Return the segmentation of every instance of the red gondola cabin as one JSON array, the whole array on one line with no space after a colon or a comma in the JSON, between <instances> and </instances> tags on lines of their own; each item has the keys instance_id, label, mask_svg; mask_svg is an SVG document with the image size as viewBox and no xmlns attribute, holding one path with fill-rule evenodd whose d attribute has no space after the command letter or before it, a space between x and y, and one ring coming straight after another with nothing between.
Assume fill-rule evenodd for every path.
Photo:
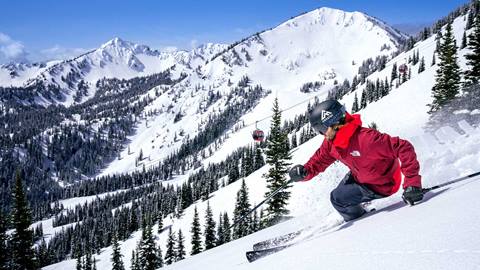
<instances>
[{"instance_id":1,"label":"red gondola cabin","mask_svg":"<svg viewBox=\"0 0 480 270\"><path fill-rule=\"evenodd\" d=\"M254 140L258 142L262 142L264 139L264 132L261 130L257 129L253 131L252 136Z\"/></svg>"}]
</instances>

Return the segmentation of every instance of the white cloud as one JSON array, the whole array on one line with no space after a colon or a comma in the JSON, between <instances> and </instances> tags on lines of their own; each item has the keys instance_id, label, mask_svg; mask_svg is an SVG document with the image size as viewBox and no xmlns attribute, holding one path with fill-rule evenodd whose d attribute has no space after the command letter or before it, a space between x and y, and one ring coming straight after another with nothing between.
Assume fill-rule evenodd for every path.
<instances>
[{"instance_id":1,"label":"white cloud","mask_svg":"<svg viewBox=\"0 0 480 270\"><path fill-rule=\"evenodd\" d=\"M0 44L2 44L6 43L11 42L11 38L8 36L0 32Z\"/></svg>"},{"instance_id":2,"label":"white cloud","mask_svg":"<svg viewBox=\"0 0 480 270\"><path fill-rule=\"evenodd\" d=\"M40 51L40 57L47 60L60 60L73 58L78 56L90 50L82 48L66 48L59 45L55 45L54 47L46 49Z\"/></svg>"},{"instance_id":3,"label":"white cloud","mask_svg":"<svg viewBox=\"0 0 480 270\"><path fill-rule=\"evenodd\" d=\"M16 61L26 61L24 62L35 61L60 60L69 59L80 55L90 50L89 49L79 48L68 48L57 45L47 49L31 51L26 49L22 42L13 39L6 34L0 32L0 64L7 62Z\"/></svg>"},{"instance_id":4,"label":"white cloud","mask_svg":"<svg viewBox=\"0 0 480 270\"><path fill-rule=\"evenodd\" d=\"M12 38L5 34L0 32L0 61L21 61L26 60L28 53L26 50L24 45L19 41L13 40Z\"/></svg>"}]
</instances>

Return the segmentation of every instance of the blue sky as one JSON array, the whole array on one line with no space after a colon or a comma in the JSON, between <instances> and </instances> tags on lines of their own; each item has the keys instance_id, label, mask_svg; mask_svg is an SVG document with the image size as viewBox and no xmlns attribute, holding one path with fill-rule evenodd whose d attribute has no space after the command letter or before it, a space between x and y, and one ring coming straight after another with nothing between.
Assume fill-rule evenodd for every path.
<instances>
[{"instance_id":1,"label":"blue sky","mask_svg":"<svg viewBox=\"0 0 480 270\"><path fill-rule=\"evenodd\" d=\"M156 49L171 47L187 49L202 43L213 42L231 43L251 34L277 25L286 20L303 12L312 10L323 6L342 9L348 11L360 11L381 19L392 25L405 24L415 25L429 23L445 15L469 0L402 0L398 1L384 0L249 0L236 1L221 0L179 0L171 1L139 0L135 1L119 0L82 0L78 1L46 0L17 0L1 2L0 29L0 64L13 59L26 58L30 60L43 60L47 58L66 58L96 47L117 36L127 40L148 45Z\"/></svg>"}]
</instances>

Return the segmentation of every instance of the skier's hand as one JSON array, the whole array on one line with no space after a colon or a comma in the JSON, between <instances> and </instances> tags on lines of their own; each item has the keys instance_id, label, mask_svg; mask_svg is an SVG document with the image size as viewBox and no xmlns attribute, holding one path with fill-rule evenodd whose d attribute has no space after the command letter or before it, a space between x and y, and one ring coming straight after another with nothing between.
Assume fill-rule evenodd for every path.
<instances>
[{"instance_id":1,"label":"skier's hand","mask_svg":"<svg viewBox=\"0 0 480 270\"><path fill-rule=\"evenodd\" d=\"M295 182L302 181L306 177L308 173L306 169L305 169L303 165L294 165L289 171L290 181Z\"/></svg>"},{"instance_id":2,"label":"skier's hand","mask_svg":"<svg viewBox=\"0 0 480 270\"><path fill-rule=\"evenodd\" d=\"M417 187L413 186L408 186L404 191L402 198L406 204L413 205L417 202L421 201L423 198L423 193L422 188Z\"/></svg>"}]
</instances>

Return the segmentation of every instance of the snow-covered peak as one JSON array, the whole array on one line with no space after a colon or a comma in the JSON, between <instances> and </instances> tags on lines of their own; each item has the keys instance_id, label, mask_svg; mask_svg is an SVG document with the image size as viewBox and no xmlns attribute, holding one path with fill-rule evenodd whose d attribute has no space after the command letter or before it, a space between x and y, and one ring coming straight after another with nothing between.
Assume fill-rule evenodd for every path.
<instances>
[{"instance_id":1,"label":"snow-covered peak","mask_svg":"<svg viewBox=\"0 0 480 270\"><path fill-rule=\"evenodd\" d=\"M397 50L404 40L405 36L382 22L374 18L359 12L349 12L328 8L320 8L310 12L297 16L269 30L254 35L230 46L228 50L220 55L215 55L213 60L203 67L200 76L219 83L226 83L240 80L241 76L247 75L253 80L274 91L298 91L304 83L315 82L324 85L323 89L327 89L336 83L342 82L346 79L352 80L362 62L370 58L374 59L379 56L384 56L388 57Z\"/></svg>"},{"instance_id":2,"label":"snow-covered peak","mask_svg":"<svg viewBox=\"0 0 480 270\"><path fill-rule=\"evenodd\" d=\"M151 50L148 46L134 43L129 41L124 40L118 37L115 37L102 45L97 51L106 51L115 53L121 55L125 53L125 52L133 54L152 54L150 55L157 54L158 56L158 52L154 51Z\"/></svg>"},{"instance_id":3,"label":"snow-covered peak","mask_svg":"<svg viewBox=\"0 0 480 270\"><path fill-rule=\"evenodd\" d=\"M322 7L293 18L280 25L281 26L315 25L315 24L337 29L344 28L357 28L361 30L369 31L376 30L375 27L379 27L386 31L396 39L404 39L409 37L395 29L378 19L357 11L350 12L327 7Z\"/></svg>"},{"instance_id":4,"label":"snow-covered peak","mask_svg":"<svg viewBox=\"0 0 480 270\"><path fill-rule=\"evenodd\" d=\"M337 24L350 22L352 23L356 21L359 22L363 22L365 19L365 15L360 12L349 12L342 10L326 7L322 7L306 13L305 13L290 20L291 21L298 21L302 20L309 21L307 20L314 21L320 20L318 22L325 25L332 24ZM285 22L288 23L289 21Z\"/></svg>"},{"instance_id":5,"label":"snow-covered peak","mask_svg":"<svg viewBox=\"0 0 480 270\"><path fill-rule=\"evenodd\" d=\"M101 48L108 47L130 47L135 44L131 43L133 42L126 41L118 37L115 37L102 45Z\"/></svg>"}]
</instances>

